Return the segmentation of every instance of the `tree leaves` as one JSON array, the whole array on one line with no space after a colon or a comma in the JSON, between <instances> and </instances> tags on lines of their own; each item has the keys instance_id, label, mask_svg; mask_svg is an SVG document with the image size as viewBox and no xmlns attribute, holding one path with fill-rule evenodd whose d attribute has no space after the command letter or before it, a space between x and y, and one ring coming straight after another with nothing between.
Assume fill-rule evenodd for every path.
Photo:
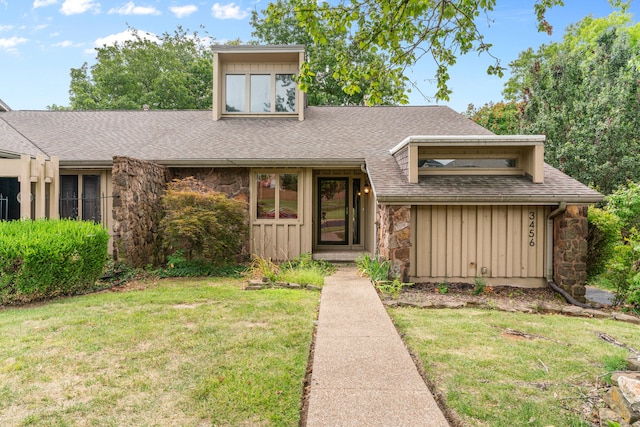
<instances>
[{"instance_id":1,"label":"tree leaves","mask_svg":"<svg viewBox=\"0 0 640 427\"><path fill-rule=\"evenodd\" d=\"M71 68L70 102L73 109L82 110L141 109L144 103L153 109L210 109L212 105L212 55L209 47L211 41L200 38L196 32L190 33L180 27L172 34L166 33L158 40L152 40L132 28L134 38L119 45L104 46L97 49L96 63L90 67L85 63L79 68Z\"/></svg>"},{"instance_id":2,"label":"tree leaves","mask_svg":"<svg viewBox=\"0 0 640 427\"><path fill-rule=\"evenodd\" d=\"M390 77L387 57L376 49L364 49L358 41L348 36L346 25L338 24L334 32L330 32L324 19L324 15L315 2L307 6L309 10L315 10L321 17L301 23L299 16L285 0L277 0L260 13L253 11L251 21L254 30L252 35L267 44L301 44L305 46L308 60L303 64L298 79L299 87L308 94L308 105L349 105L380 104L400 104L409 102L405 90L406 77L396 81ZM376 88L376 97L369 96L372 85ZM308 28L314 28L318 36L314 39ZM348 62L350 67L339 67L340 62ZM355 16L355 10L343 10L350 15Z\"/></svg>"},{"instance_id":3,"label":"tree leaves","mask_svg":"<svg viewBox=\"0 0 640 427\"><path fill-rule=\"evenodd\" d=\"M640 161L640 71L638 65L640 24L631 25L631 16L619 12L615 12L606 18L587 17L569 28L562 42L541 47L537 52L526 50L511 64L512 76L505 88L504 94L509 98L523 102L523 130L528 133L544 133L547 137L545 156L547 161L582 182L608 194L629 180L640 180L640 170L637 166Z\"/></svg>"},{"instance_id":4,"label":"tree leaves","mask_svg":"<svg viewBox=\"0 0 640 427\"><path fill-rule=\"evenodd\" d=\"M281 0L269 6L266 12L268 23L293 13L298 24L317 46L330 45L335 57L334 76L347 94L362 93L369 103L377 103L385 99L384 81L396 87L403 87L407 82L403 72L425 56L430 56L436 65L437 99L448 100L451 92L448 86L449 68L455 64L458 56L473 51L490 55L490 44L485 44L475 19L494 10L497 0L341 0L332 4L325 2L319 3L315 0ZM552 28L545 20L546 10L555 5L563 5L563 0L537 0L536 5L536 16L541 30L549 32ZM377 69L354 60L356 55L383 55L384 61ZM486 70L489 74L502 75L503 69L496 57L496 62ZM384 78L379 85L364 85L362 81L371 82L377 78ZM349 42L333 46L332 42L340 38ZM302 80L307 77L301 73ZM406 102L406 98L399 101Z\"/></svg>"}]
</instances>

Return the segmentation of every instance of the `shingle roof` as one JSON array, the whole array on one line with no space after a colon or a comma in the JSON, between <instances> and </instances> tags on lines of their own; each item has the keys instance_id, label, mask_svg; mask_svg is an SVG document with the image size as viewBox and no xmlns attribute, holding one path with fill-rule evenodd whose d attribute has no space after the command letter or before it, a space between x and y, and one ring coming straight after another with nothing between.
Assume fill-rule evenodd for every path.
<instances>
[{"instance_id":1,"label":"shingle roof","mask_svg":"<svg viewBox=\"0 0 640 427\"><path fill-rule=\"evenodd\" d=\"M441 181L435 186L426 184L424 179L418 184L408 184L388 151L410 135L493 135L489 131L447 107L350 107L308 107L303 122L293 118L230 118L214 121L211 111L13 111L0 113L0 149L17 145L14 136L5 141L5 129L12 129L26 136L30 142L47 154L59 156L61 164L108 164L114 155L127 156L169 164L250 165L268 164L325 166L340 162L358 164L365 161L378 197L390 200L397 195L424 198L440 192L440 185L450 186L456 197L461 197L464 191L460 181ZM550 168L549 173L559 184L535 188L546 195L564 188L558 195L594 197L595 193L565 175L556 175ZM500 177L501 187L505 189L505 182L520 192L526 185L525 180Z\"/></svg>"},{"instance_id":2,"label":"shingle roof","mask_svg":"<svg viewBox=\"0 0 640 427\"><path fill-rule=\"evenodd\" d=\"M46 154L36 146L23 135L6 122L0 119L0 157L16 157L23 153L31 156L44 155ZM3 112L2 115L10 113Z\"/></svg>"}]
</instances>

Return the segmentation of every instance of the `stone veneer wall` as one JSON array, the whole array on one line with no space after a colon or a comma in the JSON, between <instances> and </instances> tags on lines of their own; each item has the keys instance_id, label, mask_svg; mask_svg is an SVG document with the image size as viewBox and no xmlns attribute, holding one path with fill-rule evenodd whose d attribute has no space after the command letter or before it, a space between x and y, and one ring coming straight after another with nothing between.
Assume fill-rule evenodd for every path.
<instances>
[{"instance_id":1,"label":"stone veneer wall","mask_svg":"<svg viewBox=\"0 0 640 427\"><path fill-rule=\"evenodd\" d=\"M128 265L135 267L143 267L149 264L157 264L162 262L161 240L159 236L158 227L162 214L160 200L165 190L169 177L168 168L149 162L131 158L116 156L113 160L112 177L113 181L114 259L124 262Z\"/></svg>"},{"instance_id":2,"label":"stone veneer wall","mask_svg":"<svg viewBox=\"0 0 640 427\"><path fill-rule=\"evenodd\" d=\"M225 194L230 198L247 202L249 201L249 172L248 168L172 168L170 172L172 179L183 179L189 177L193 177L203 183L208 189Z\"/></svg>"},{"instance_id":3,"label":"stone veneer wall","mask_svg":"<svg viewBox=\"0 0 640 427\"><path fill-rule=\"evenodd\" d=\"M586 263L588 246L587 241L588 225L587 216L588 206L570 205L563 213L554 218L553 278L556 284L566 291L578 301L585 302Z\"/></svg>"},{"instance_id":4,"label":"stone veneer wall","mask_svg":"<svg viewBox=\"0 0 640 427\"><path fill-rule=\"evenodd\" d=\"M246 218L247 226L249 223L249 196L250 192L249 185L249 169L238 167L236 168L172 168L170 172L171 179L183 179L189 177L193 177L202 183L208 189L225 194L230 198L247 203L247 211ZM239 261L246 259L250 253L250 240L247 240L238 256Z\"/></svg>"},{"instance_id":5,"label":"stone veneer wall","mask_svg":"<svg viewBox=\"0 0 640 427\"><path fill-rule=\"evenodd\" d=\"M378 205L377 214L378 232L378 254L392 263L391 270L393 275L396 275L406 282L409 276L410 258L410 224L411 206L407 205Z\"/></svg>"}]
</instances>

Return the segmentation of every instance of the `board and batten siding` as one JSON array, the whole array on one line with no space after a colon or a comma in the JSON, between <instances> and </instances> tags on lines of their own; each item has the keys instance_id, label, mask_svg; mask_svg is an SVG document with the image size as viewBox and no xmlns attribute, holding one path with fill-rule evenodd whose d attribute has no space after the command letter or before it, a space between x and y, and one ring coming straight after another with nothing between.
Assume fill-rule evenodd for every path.
<instances>
[{"instance_id":1,"label":"board and batten siding","mask_svg":"<svg viewBox=\"0 0 640 427\"><path fill-rule=\"evenodd\" d=\"M312 249L312 207L313 185L311 169L294 169L279 168L271 170L255 169L250 172L250 182L251 202L250 206L251 224L251 254L275 261L284 261L293 259L304 253L309 253ZM257 173L299 173L299 216L297 220L256 220L256 207L254 202L256 193L256 181L255 177Z\"/></svg>"},{"instance_id":2,"label":"board and batten siding","mask_svg":"<svg viewBox=\"0 0 640 427\"><path fill-rule=\"evenodd\" d=\"M417 281L427 281L442 280L472 282L475 277L481 276L486 278L488 284L497 284L520 286L545 286L545 220L550 208L543 206L502 206L432 205L414 207L412 231L411 277Z\"/></svg>"}]
</instances>

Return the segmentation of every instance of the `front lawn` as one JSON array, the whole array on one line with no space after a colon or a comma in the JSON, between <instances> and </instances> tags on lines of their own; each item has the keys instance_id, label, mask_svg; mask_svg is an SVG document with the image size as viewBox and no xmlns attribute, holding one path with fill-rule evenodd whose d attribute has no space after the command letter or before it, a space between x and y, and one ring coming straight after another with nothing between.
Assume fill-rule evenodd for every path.
<instances>
[{"instance_id":1,"label":"front lawn","mask_svg":"<svg viewBox=\"0 0 640 427\"><path fill-rule=\"evenodd\" d=\"M239 279L173 279L142 283L139 289L130 289L126 292L109 292L59 300L39 305L0 309L0 425L98 425L102 426L181 425L226 425L293 426L298 425L305 373L320 294L313 291L278 289L243 291Z\"/></svg>"},{"instance_id":2,"label":"front lawn","mask_svg":"<svg viewBox=\"0 0 640 427\"><path fill-rule=\"evenodd\" d=\"M600 339L596 333L604 333L635 349L640 349L640 330L637 325L609 320L503 312L491 310L467 309L456 310L440 309L392 308L389 312L408 345L419 358L427 376L464 426L590 426L604 388L607 373L624 363L630 352Z\"/></svg>"}]
</instances>

